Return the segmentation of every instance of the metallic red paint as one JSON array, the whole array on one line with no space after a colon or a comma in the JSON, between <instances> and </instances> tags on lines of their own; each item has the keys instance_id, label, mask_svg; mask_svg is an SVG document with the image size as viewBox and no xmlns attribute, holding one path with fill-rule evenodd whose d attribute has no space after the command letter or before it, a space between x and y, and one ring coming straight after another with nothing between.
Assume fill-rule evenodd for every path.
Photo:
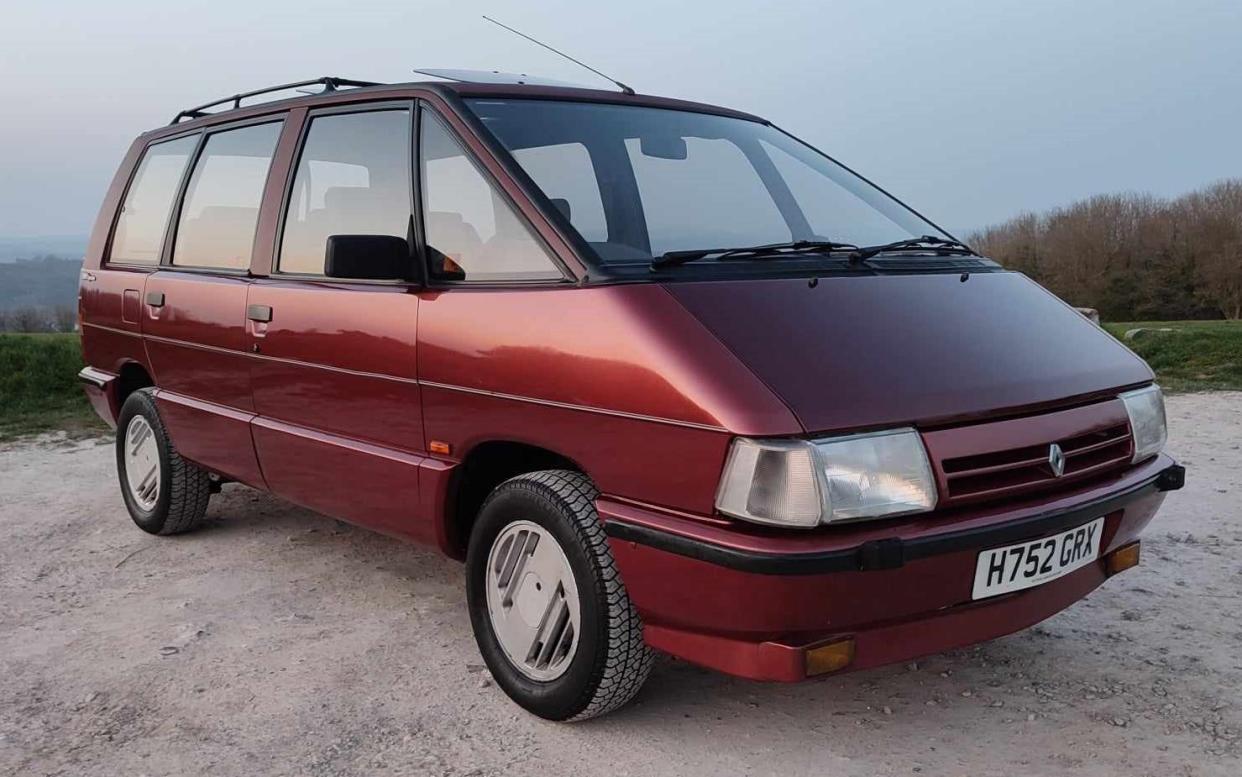
<instances>
[{"instance_id":1,"label":"metallic red paint","mask_svg":"<svg viewBox=\"0 0 1242 777\"><path fill-rule=\"evenodd\" d=\"M725 109L609 92L505 86L415 84L351 91L249 107L156 130L135 140L107 192L85 259L80 303L88 396L102 417L115 421L121 384L151 376L163 415L182 454L210 469L324 512L461 554L452 514L462 461L485 442L506 441L538 446L573 461L601 487L600 515L723 547L780 554L848 548L876 539L910 539L1004 524L1047 510L1067 509L1149 477L1170 463L1167 457L1044 493L998 503L952 506L919 516L794 532L736 522L714 513L715 490L732 436L785 436L907 423L920 427L934 459L1071 432L1118 419L1117 390L1152 379L1138 358L1022 277L1005 273L824 278L812 289L805 279L596 286L573 246L468 116L459 115L452 94L542 96L735 113ZM415 99L441 114L570 274L562 284L481 288L345 283L273 275L281 202L310 108ZM909 561L896 569L779 576L744 572L615 538L611 546L652 645L701 664L750 678L800 680L804 647L846 635L857 640L856 669L996 636L1038 621L1086 594L1104 578L1099 564L1025 592L979 603L969 602L975 547ZM114 266L104 262L116 211L145 145L154 141L260 115L286 118L261 207L249 273L231 274ZM1105 548L1131 542L1164 498L1154 493L1107 515ZM247 321L250 304L271 307L271 322ZM428 454L429 438L449 443L452 455ZM164 307L147 305L147 293L163 293Z\"/></svg>"},{"instance_id":2,"label":"metallic red paint","mask_svg":"<svg viewBox=\"0 0 1242 777\"><path fill-rule=\"evenodd\" d=\"M419 515L419 468L426 459L422 420L422 400L417 378L416 338L419 300L405 285L343 284L339 282L272 278L252 283L247 304L265 306L271 310L271 322L246 322L254 400L259 417L253 426L254 444L271 491L300 504L385 531L431 538L436 533ZM325 487L325 475L349 480L350 488Z\"/></svg>"},{"instance_id":3,"label":"metallic red paint","mask_svg":"<svg viewBox=\"0 0 1242 777\"><path fill-rule=\"evenodd\" d=\"M804 279L789 279L668 284L668 290L760 376L790 406L808 432L822 432L917 423L927 425L1016 413L1057 404L1152 381L1150 368L1116 340L1023 275L1008 273L976 273L963 282L956 273L822 278L813 289Z\"/></svg>"},{"instance_id":4,"label":"metallic red paint","mask_svg":"<svg viewBox=\"0 0 1242 777\"><path fill-rule=\"evenodd\" d=\"M798 649L847 636L857 639L853 669L879 665L1003 635L1042 620L1081 598L1105 579L1103 560L1060 579L1026 591L979 602L970 599L978 546L911 561L896 569L808 575L775 575L744 572L613 538L612 549L628 591L645 623L648 641L656 647L707 667L750 678L790 681L804 679L787 657L774 657L772 645ZM1172 462L1163 456L1118 479L1053 499L962 512L957 519L916 519L838 527L832 531L780 536L732 536L728 529L704 526L604 500L599 505L604 520L653 521L663 528L752 549L802 552L857 545L870 536L922 537L1021 519L1025 516L1082 503L1092 497L1117 491L1154 475ZM1132 542L1156 513L1165 496L1157 492L1106 516L1102 554Z\"/></svg>"}]
</instances>

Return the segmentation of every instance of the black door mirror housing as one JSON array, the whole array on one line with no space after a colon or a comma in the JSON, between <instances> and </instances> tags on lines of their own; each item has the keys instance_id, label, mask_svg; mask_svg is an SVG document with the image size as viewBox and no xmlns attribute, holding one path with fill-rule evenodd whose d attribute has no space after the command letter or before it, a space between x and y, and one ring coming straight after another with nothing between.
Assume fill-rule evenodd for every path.
<instances>
[{"instance_id":1,"label":"black door mirror housing","mask_svg":"<svg viewBox=\"0 0 1242 777\"><path fill-rule=\"evenodd\" d=\"M386 235L332 235L327 238L326 250L325 275L334 278L368 280L412 280L411 273L414 265L407 240L401 237Z\"/></svg>"}]
</instances>

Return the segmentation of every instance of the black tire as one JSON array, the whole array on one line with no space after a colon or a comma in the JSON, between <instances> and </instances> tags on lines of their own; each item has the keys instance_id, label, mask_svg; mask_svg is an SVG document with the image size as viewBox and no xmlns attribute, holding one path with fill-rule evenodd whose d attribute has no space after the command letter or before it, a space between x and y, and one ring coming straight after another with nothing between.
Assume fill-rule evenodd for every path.
<instances>
[{"instance_id":1,"label":"black tire","mask_svg":"<svg viewBox=\"0 0 1242 777\"><path fill-rule=\"evenodd\" d=\"M191 530L201 522L206 512L211 490L210 478L206 471L180 457L162 422L150 388L136 390L125 400L118 419L115 448L120 488L127 508L135 524L144 531L158 535L171 535ZM133 496L127 480L125 449L127 430L134 416L142 416L150 426L157 447L160 476L158 495L151 509L144 509Z\"/></svg>"},{"instance_id":2,"label":"black tire","mask_svg":"<svg viewBox=\"0 0 1242 777\"><path fill-rule=\"evenodd\" d=\"M552 470L521 475L499 485L486 500L472 531L467 556L467 591L472 626L481 653L497 684L518 704L538 716L552 720L583 720L613 711L632 699L647 678L654 656L643 640L641 622L622 583L595 508L597 490L586 476L574 471ZM485 588L488 559L494 541L506 526L519 519L543 526L557 541L569 562L579 592L581 630L576 651L568 668L558 677L545 683L530 679L513 665L497 641L488 611Z\"/></svg>"}]
</instances>

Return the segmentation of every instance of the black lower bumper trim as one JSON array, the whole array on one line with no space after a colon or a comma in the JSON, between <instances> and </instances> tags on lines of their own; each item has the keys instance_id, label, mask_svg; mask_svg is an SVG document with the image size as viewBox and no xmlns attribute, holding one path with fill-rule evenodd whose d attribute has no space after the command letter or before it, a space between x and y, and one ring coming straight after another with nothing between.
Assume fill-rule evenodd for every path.
<instances>
[{"instance_id":1,"label":"black lower bumper trim","mask_svg":"<svg viewBox=\"0 0 1242 777\"><path fill-rule=\"evenodd\" d=\"M1066 510L1050 512L984 527L952 531L908 540L889 538L865 542L855 547L814 553L778 553L740 550L616 519L605 522L607 536L744 572L775 575L811 575L851 571L866 571L898 568L908 561L970 549L983 549L1065 530L1123 508L1132 502L1154 493L1179 489L1184 484L1185 468L1175 463L1147 480L1125 490Z\"/></svg>"}]
</instances>

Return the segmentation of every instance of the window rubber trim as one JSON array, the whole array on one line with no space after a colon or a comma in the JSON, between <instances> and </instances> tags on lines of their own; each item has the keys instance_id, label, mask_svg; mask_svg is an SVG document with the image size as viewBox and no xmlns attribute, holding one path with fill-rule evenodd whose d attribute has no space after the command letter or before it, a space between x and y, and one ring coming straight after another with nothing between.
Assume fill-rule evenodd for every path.
<instances>
[{"instance_id":1,"label":"window rubber trim","mask_svg":"<svg viewBox=\"0 0 1242 777\"><path fill-rule=\"evenodd\" d=\"M811 553L777 553L736 549L617 519L604 522L604 531L610 538L630 542L742 572L769 575L811 575L901 568L906 562L960 551L993 547L1045 536L1114 512L1145 496L1180 489L1184 485L1185 467L1173 463L1150 478L1124 490L1066 510L1053 511L985 527L952 531L906 540L892 538L868 541L851 548Z\"/></svg>"}]
</instances>

